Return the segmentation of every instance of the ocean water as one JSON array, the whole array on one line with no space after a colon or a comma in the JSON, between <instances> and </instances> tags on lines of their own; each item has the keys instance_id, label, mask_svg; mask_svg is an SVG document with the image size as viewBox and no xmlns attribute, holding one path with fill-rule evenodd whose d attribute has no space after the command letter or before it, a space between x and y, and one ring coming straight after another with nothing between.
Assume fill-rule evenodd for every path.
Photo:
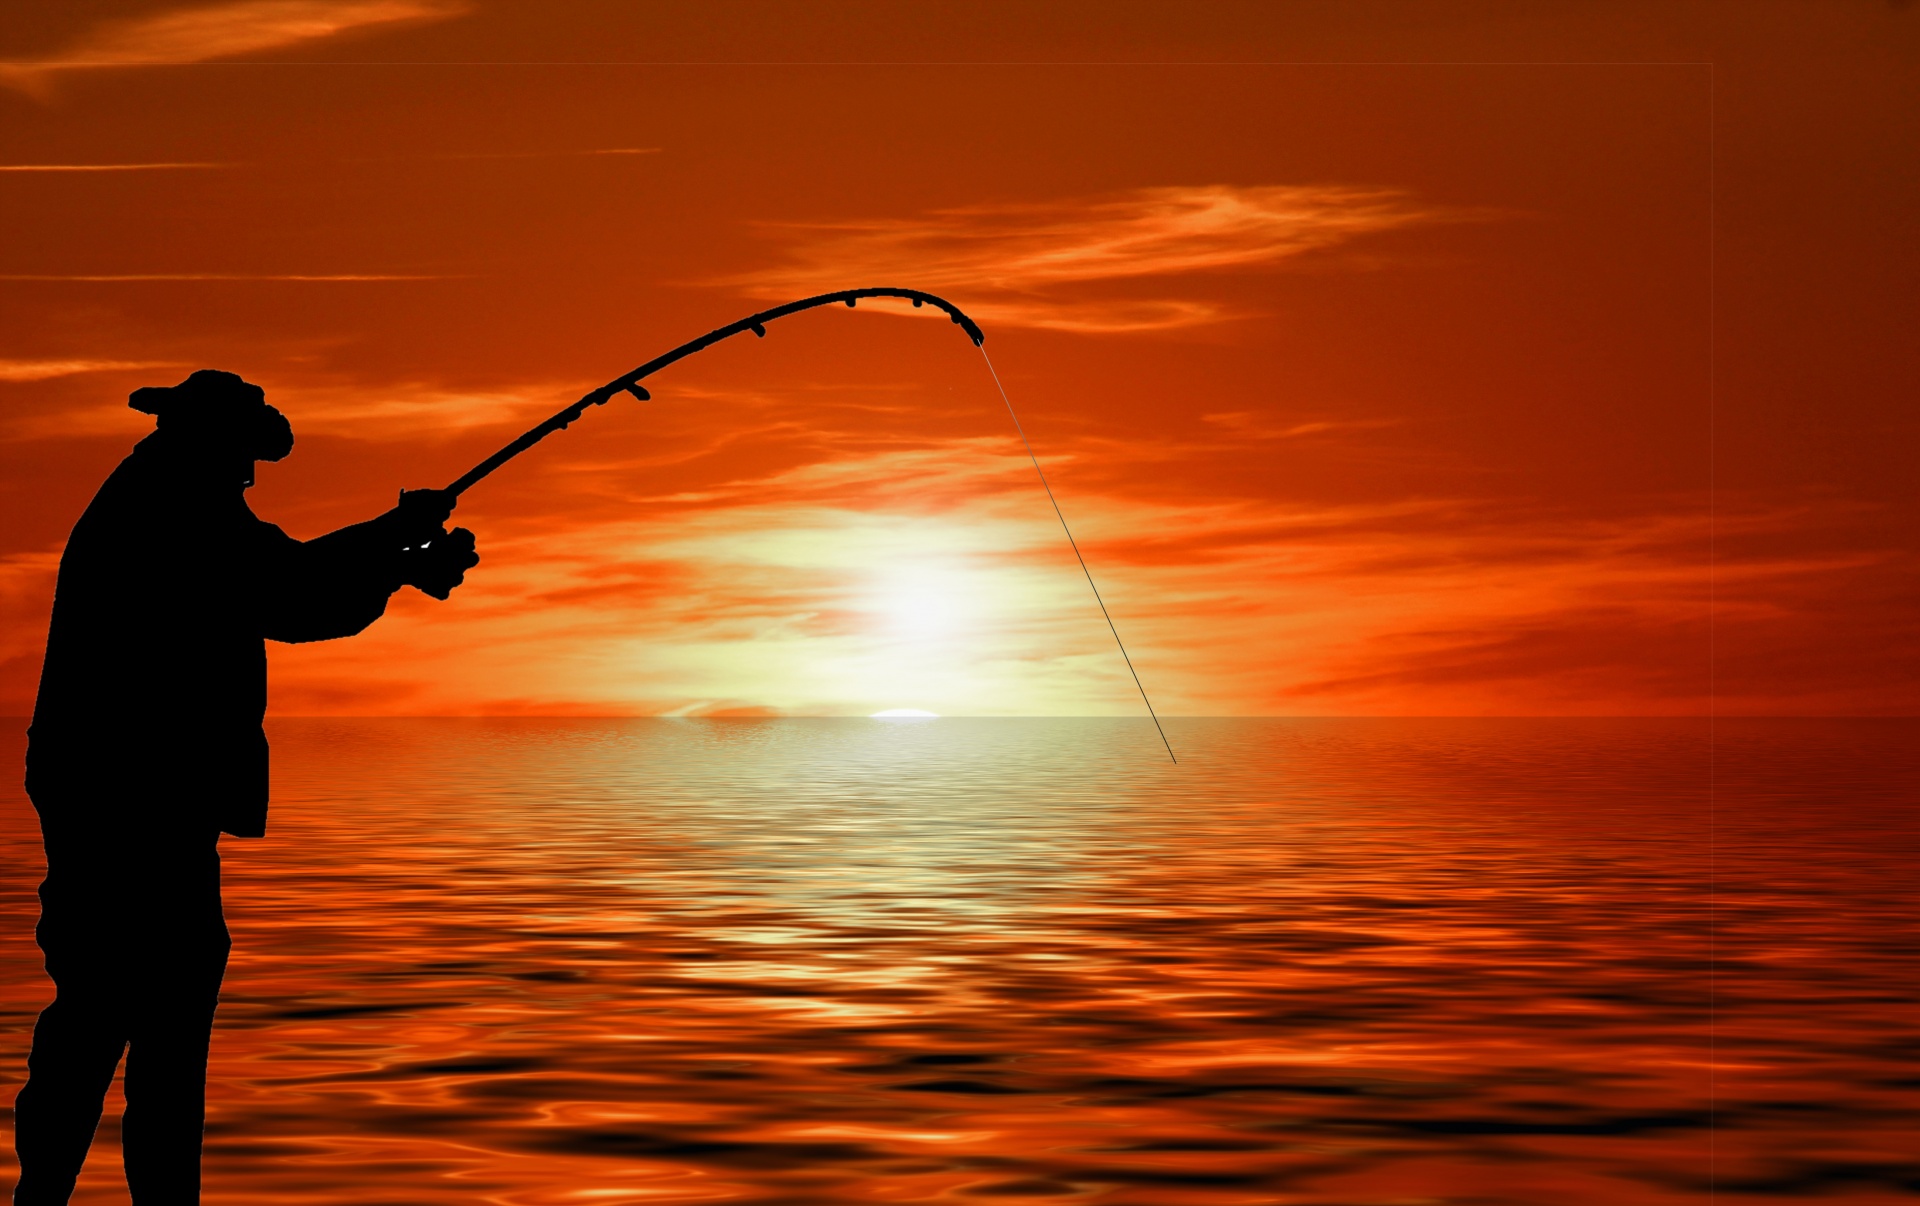
<instances>
[{"instance_id":1,"label":"ocean water","mask_svg":"<svg viewBox=\"0 0 1920 1206\"><path fill-rule=\"evenodd\" d=\"M267 839L223 842L233 955L215 1037L206 1166L209 1203L362 1206L897 1203L1027 1199L1126 1205L1557 1206L1802 1201L1911 1203L1920 1193L1920 986L1914 905L1920 721L1172 720L1173 767L1146 723L1114 720L645 720L284 720L273 723L277 794ZM0 803L0 1101L20 1082L33 1015L50 996L31 938L39 860L33 816L10 773ZM115 1123L103 1124L76 1202L124 1202ZM17 769L21 735L12 727L0 756Z\"/></svg>"}]
</instances>

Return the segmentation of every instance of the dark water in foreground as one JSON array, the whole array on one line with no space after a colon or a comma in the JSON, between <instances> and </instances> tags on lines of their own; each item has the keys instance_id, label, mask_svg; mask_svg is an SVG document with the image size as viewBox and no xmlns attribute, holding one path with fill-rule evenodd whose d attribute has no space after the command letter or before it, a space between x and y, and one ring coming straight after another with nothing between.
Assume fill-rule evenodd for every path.
<instances>
[{"instance_id":1,"label":"dark water in foreground","mask_svg":"<svg viewBox=\"0 0 1920 1206\"><path fill-rule=\"evenodd\" d=\"M209 1202L403 1204L856 1203L1044 1199L1136 1206L1245 1203L1614 1205L1746 1201L1909 1202L1920 1196L1914 877L1920 721L1721 721L1712 751L1704 721L1172 721L1183 765L1167 766L1149 727L1125 721L304 721L274 724L278 794L267 840L224 843L234 956L215 1040L207 1177ZM0 814L0 1077L18 1085L32 1015L49 996L30 937L39 859L31 816L10 773ZM76 1201L123 1202L115 1128L106 1126Z\"/></svg>"}]
</instances>

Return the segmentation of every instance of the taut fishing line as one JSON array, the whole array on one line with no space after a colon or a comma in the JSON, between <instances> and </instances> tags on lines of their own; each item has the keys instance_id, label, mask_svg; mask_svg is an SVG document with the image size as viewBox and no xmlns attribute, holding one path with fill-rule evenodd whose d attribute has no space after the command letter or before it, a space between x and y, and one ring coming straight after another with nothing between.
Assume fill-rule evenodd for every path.
<instances>
[{"instance_id":1,"label":"taut fishing line","mask_svg":"<svg viewBox=\"0 0 1920 1206\"><path fill-rule=\"evenodd\" d=\"M991 360L982 343L978 347L1043 487L1101 611L1115 639L1120 652L1171 760L1177 765L1177 760L1110 614L1107 609L1061 509Z\"/></svg>"},{"instance_id":2,"label":"taut fishing line","mask_svg":"<svg viewBox=\"0 0 1920 1206\"><path fill-rule=\"evenodd\" d=\"M954 304L935 295L916 290L881 287L837 291L795 301L748 316L694 339L599 387L532 428L455 480L441 494L455 500L474 484L555 431L566 428L590 406L602 405L623 391L645 402L651 395L637 384L641 379L685 357L749 329L758 337L766 336L765 324L781 317L839 301L852 309L860 298L887 297L908 300L917 308L930 304L946 312L954 324L961 325L979 350L1079 565L1171 760L1178 764L1174 752L1075 539L985 347L983 330Z\"/></svg>"}]
</instances>

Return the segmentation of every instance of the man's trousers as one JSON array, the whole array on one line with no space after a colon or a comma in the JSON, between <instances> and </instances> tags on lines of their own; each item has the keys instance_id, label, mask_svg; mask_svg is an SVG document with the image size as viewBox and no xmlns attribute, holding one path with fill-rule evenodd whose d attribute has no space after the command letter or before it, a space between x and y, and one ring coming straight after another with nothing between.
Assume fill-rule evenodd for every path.
<instances>
[{"instance_id":1,"label":"man's trousers","mask_svg":"<svg viewBox=\"0 0 1920 1206\"><path fill-rule=\"evenodd\" d=\"M59 1206L69 1200L102 1112L103 1100L124 1052L126 1059L122 1145L127 1180L135 1206L193 1206L198 1203L207 1059L211 1027L230 942L221 909L217 831L159 834L115 827L48 825L42 808L49 870L41 889L42 913L36 935L57 994L35 1026L27 1083L16 1097L16 1145L22 1167L15 1206Z\"/></svg>"}]
</instances>

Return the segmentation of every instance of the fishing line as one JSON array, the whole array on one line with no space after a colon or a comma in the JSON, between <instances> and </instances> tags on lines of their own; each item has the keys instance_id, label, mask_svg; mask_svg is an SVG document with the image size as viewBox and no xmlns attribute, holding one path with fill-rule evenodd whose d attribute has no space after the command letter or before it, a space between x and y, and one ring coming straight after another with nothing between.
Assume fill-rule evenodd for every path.
<instances>
[{"instance_id":1,"label":"fishing line","mask_svg":"<svg viewBox=\"0 0 1920 1206\"><path fill-rule=\"evenodd\" d=\"M445 515L443 500L453 500L519 454L580 418L588 407L602 405L623 392L642 402L651 399L648 391L637 383L656 371L723 340L748 332L764 338L769 321L839 301L851 309L863 298L892 298L911 301L915 308L930 305L945 312L980 349L990 373L1126 665L1171 760L1178 764L1174 752L1048 481L984 345L984 334L975 322L950 301L923 291L886 286L835 291L794 301L756 313L695 338L594 389L509 443L440 491L402 491L402 510L416 509L423 515ZM422 521L422 544L440 533L440 520Z\"/></svg>"},{"instance_id":2,"label":"fishing line","mask_svg":"<svg viewBox=\"0 0 1920 1206\"><path fill-rule=\"evenodd\" d=\"M1121 638L1067 522L994 365L983 344L978 345L980 351L1049 501L1053 508L1119 650L1171 760L1177 765L1177 759Z\"/></svg>"}]
</instances>

